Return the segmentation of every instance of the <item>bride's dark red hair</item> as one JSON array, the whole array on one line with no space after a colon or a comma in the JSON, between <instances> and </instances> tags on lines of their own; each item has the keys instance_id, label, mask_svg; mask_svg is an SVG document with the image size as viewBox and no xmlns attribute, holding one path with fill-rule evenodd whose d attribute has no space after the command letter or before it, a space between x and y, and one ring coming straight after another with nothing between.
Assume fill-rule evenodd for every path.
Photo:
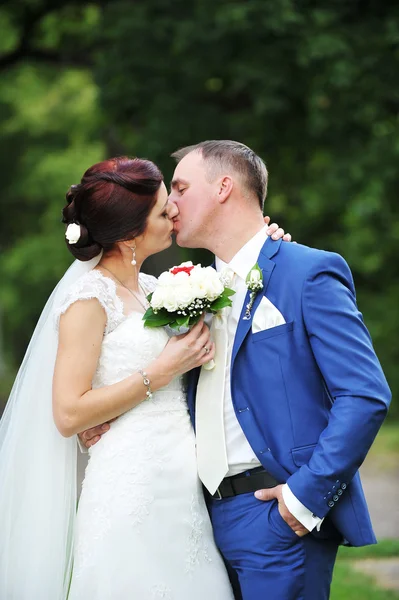
<instances>
[{"instance_id":1,"label":"bride's dark red hair","mask_svg":"<svg viewBox=\"0 0 399 600\"><path fill-rule=\"evenodd\" d=\"M95 164L84 173L80 184L71 186L66 195L67 203L63 210L63 223L77 223L81 225L81 237L76 244L67 243L68 248L75 258L84 261L97 256L101 250L108 251L114 246L115 242L131 239L144 233L149 213L156 202L157 194L163 180L163 175L156 165L150 161L136 158L118 157Z\"/></svg>"}]
</instances>

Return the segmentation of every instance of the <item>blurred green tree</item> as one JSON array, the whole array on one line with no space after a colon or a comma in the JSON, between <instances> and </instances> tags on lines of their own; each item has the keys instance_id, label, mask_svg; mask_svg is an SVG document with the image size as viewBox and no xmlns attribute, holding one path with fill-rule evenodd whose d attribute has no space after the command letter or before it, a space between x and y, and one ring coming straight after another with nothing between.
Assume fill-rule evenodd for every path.
<instances>
[{"instance_id":1,"label":"blurred green tree","mask_svg":"<svg viewBox=\"0 0 399 600\"><path fill-rule=\"evenodd\" d=\"M399 7L396 2L371 0L336 0L332 3L309 0L247 0L192 0L145 0L84 3L24 0L18 4L7 2L2 10L4 34L0 39L0 67L3 71L0 94L2 163L4 168L3 200L7 218L2 224L2 301L6 315L6 341L11 357L20 356L43 298L69 260L63 248L57 223L64 190L88 165L103 156L123 153L147 156L160 164L168 181L174 167L168 154L178 147L204 139L229 138L246 142L266 160L270 173L270 187L266 210L301 242L342 253L353 269L360 305L394 393L399 391L397 306L399 298L398 267L395 259L399 233L397 195L399 142ZM391 414L399 413L394 404Z\"/></svg>"},{"instance_id":2,"label":"blurred green tree","mask_svg":"<svg viewBox=\"0 0 399 600\"><path fill-rule=\"evenodd\" d=\"M99 25L99 8L93 5L80 7L76 5L62 6L55 2L27 2L5 3L0 10L0 66L1 76L0 99L0 158L2 166L2 184L0 234L0 249L2 258L0 266L0 301L3 309L4 349L8 363L15 366L21 359L41 308L58 278L71 261L62 239L61 210L66 191L71 184L80 178L83 170L103 157L106 148L102 138L102 119L98 104L98 89L88 68L90 54L88 49L94 47L94 32Z\"/></svg>"},{"instance_id":3,"label":"blurred green tree","mask_svg":"<svg viewBox=\"0 0 399 600\"><path fill-rule=\"evenodd\" d=\"M204 139L224 138L239 139L253 148L266 160L270 173L270 187L266 210L301 242L341 253L351 265L357 287L359 302L393 391L399 391L399 376L396 366L399 355L398 335L399 267L395 259L399 237L399 205L397 201L399 144L399 4L391 2L337 0L333 3L286 0L271 2L252 0L247 2L200 0L194 2L157 0L137 3L131 9L124 0L105 7L106 24L96 67L103 105L109 117L117 144L155 159L167 173L172 171L165 151ZM398 415L399 411L394 404L390 413Z\"/></svg>"}]
</instances>

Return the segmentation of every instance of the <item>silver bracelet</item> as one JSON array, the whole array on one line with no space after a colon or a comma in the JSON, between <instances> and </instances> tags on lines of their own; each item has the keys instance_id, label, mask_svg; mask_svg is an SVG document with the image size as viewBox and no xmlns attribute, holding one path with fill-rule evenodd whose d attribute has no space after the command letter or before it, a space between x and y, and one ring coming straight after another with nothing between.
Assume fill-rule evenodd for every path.
<instances>
[{"instance_id":1,"label":"silver bracelet","mask_svg":"<svg viewBox=\"0 0 399 600\"><path fill-rule=\"evenodd\" d=\"M145 371L141 369L139 369L138 372L142 375L144 384L147 388L146 395L147 399L151 399L153 395L150 387L151 383Z\"/></svg>"}]
</instances>

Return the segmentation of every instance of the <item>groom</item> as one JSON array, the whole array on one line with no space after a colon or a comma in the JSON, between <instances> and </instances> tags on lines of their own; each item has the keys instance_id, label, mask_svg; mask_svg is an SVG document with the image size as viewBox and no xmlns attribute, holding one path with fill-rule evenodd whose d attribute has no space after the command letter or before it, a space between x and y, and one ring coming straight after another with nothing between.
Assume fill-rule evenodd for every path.
<instances>
[{"instance_id":1,"label":"groom","mask_svg":"<svg viewBox=\"0 0 399 600\"><path fill-rule=\"evenodd\" d=\"M356 302L352 276L346 262L336 254L268 239L263 224L263 208L267 187L267 169L261 159L249 148L234 141L209 141L174 152L177 163L170 198L180 211L175 220L176 241L181 247L206 248L216 255L216 268L223 272L236 292L223 326L214 328L217 352L215 369L192 375L188 393L189 409L196 428L199 474L211 497L209 505L217 543L231 571L237 576L243 599L268 598L275 600L327 600L338 543L358 546L376 543L358 472L386 414L391 395ZM262 289L251 296L245 281L257 262L262 275Z\"/></svg>"},{"instance_id":2,"label":"groom","mask_svg":"<svg viewBox=\"0 0 399 600\"><path fill-rule=\"evenodd\" d=\"M236 598L286 600L327 600L336 553L340 543L358 546L376 542L357 472L386 414L390 392L356 304L352 276L342 257L296 244L284 244L267 237L262 217L267 185L267 170L261 159L248 147L233 141L210 141L179 150L173 155L178 163L174 174L170 199L176 206L175 230L179 246L194 248L203 247L216 254L216 267L234 290L233 305L212 326L217 349L215 369L192 374L188 392L189 409L196 431L199 474L209 493L209 506L216 540L232 576ZM247 289L247 278L263 286L259 291Z\"/></svg>"}]
</instances>

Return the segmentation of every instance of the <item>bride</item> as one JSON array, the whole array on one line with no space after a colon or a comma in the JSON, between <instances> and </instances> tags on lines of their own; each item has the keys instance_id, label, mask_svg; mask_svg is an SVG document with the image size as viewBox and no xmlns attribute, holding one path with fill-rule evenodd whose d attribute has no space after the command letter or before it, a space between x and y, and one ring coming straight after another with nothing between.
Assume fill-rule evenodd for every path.
<instances>
[{"instance_id":1,"label":"bride","mask_svg":"<svg viewBox=\"0 0 399 600\"><path fill-rule=\"evenodd\" d=\"M170 203L160 170L151 161L121 157L96 164L85 172L79 185L71 187L63 213L69 250L77 259L52 294L37 325L0 424L0 597L9 600L112 600L132 599L143 600L202 600L207 597L230 600L233 596L225 568L215 545L200 482L196 475L195 441L184 397L182 374L209 361L215 353L207 326L201 320L187 335L169 338L163 328L144 328L142 318L147 306L146 296L154 289L156 279L139 272L144 259L170 246L176 206ZM115 419L110 429L89 451L90 458L76 512L76 434Z\"/></svg>"}]
</instances>

